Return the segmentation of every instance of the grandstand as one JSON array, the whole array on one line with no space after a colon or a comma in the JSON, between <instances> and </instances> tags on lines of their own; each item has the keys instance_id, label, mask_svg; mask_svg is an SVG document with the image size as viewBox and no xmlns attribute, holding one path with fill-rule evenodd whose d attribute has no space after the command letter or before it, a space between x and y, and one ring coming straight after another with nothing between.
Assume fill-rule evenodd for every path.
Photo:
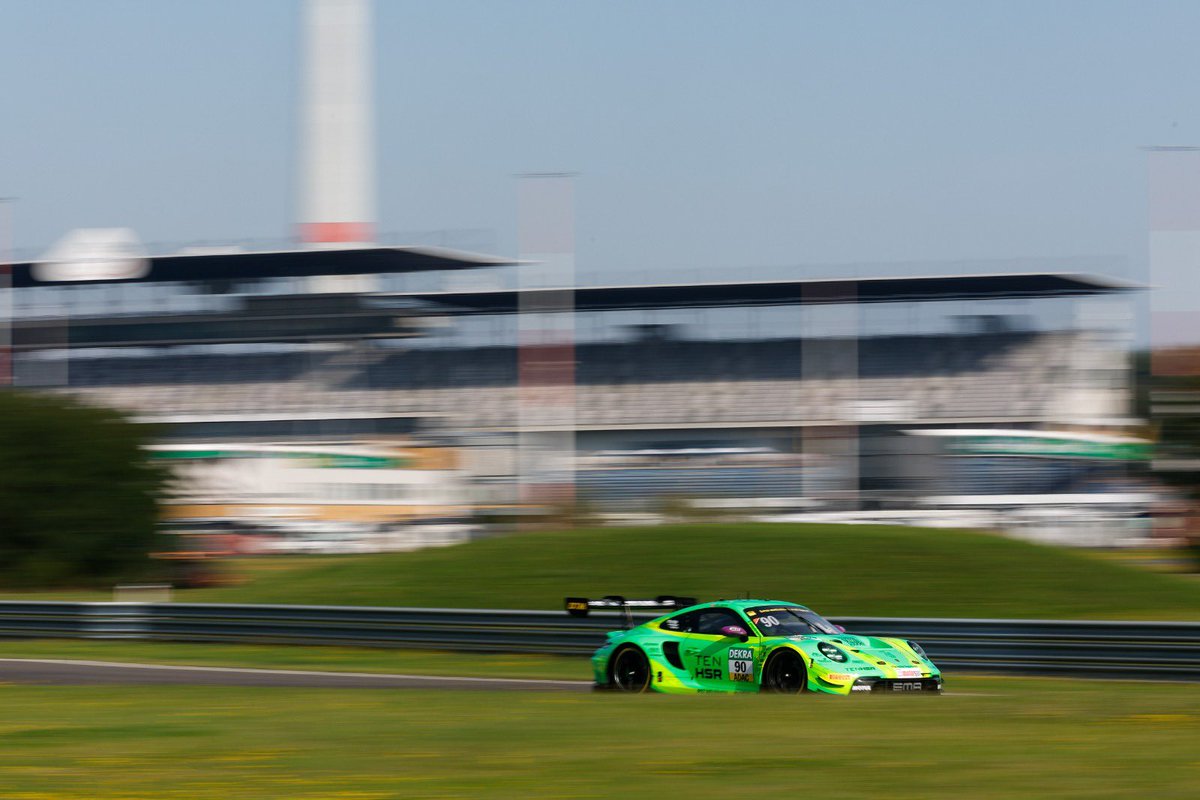
<instances>
[{"instance_id":1,"label":"grandstand","mask_svg":"<svg viewBox=\"0 0 1200 800\"><path fill-rule=\"evenodd\" d=\"M800 331L793 321L829 304L855 309L902 303L924 310L1001 303L1081 302L1133 288L1112 280L1056 272L819 281L738 282L579 288L574 293L580 332L569 349L573 422L521 414L540 393L562 389L523 382L515 325L518 293L501 289L466 292L396 292L385 279L402 272L503 268L500 259L375 247L368 261L360 250L257 257L205 255L200 264L153 259L149 275L131 280L78 281L65 286L40 284L36 264L18 265L15 274L15 382L122 409L169 440L358 443L405 435L458 446L469 469L495 500L508 499L517 468L513 452L518 430L567 424L577 432L579 490L591 499L626 501L669 494L693 496L836 496L889 488L883 454L901 430L915 426L1032 428L1068 424L1115 424L1127 411L1123 357L1106 331L1013 313L934 314L941 322L929 330L843 331ZM358 269L372 269L369 283L389 290L298 293L308 280L350 276ZM57 309L71 308L72 291L104 291L116 313L57 313L44 301L47 290L56 292ZM666 460L617 462L593 454L614 450L667 452ZM165 313L162 300L176 291L194 296L188 311ZM704 315L680 325L680 314Z\"/></svg>"},{"instance_id":2,"label":"grandstand","mask_svg":"<svg viewBox=\"0 0 1200 800\"><path fill-rule=\"evenodd\" d=\"M857 368L832 357L841 342L826 340L823 348L802 339L591 343L576 346L576 425L582 429L765 425L795 426L853 420L854 409L888 404L908 422L1041 422L1053 419L1057 397L1073 351L1072 334L1018 332L1001 334L885 337L856 340ZM95 403L118 407L139 415L285 413L331 411L387 412L448 420L455 429L504 432L517 426L518 400L517 349L511 345L462 348L421 348L346 355L346 351L273 353L158 355L80 359L71 363L69 385L56 389Z\"/></svg>"}]
</instances>

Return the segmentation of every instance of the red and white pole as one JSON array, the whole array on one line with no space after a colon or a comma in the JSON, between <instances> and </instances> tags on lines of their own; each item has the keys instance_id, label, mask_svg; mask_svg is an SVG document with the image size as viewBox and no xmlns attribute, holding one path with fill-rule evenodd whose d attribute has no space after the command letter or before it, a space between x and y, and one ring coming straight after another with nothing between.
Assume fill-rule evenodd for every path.
<instances>
[{"instance_id":1,"label":"red and white pole","mask_svg":"<svg viewBox=\"0 0 1200 800\"><path fill-rule=\"evenodd\" d=\"M302 189L299 231L302 242L314 246L340 246L371 243L374 239L374 172L371 89L371 29L369 0L307 0L305 11L305 71L303 92Z\"/></svg>"}]
</instances>

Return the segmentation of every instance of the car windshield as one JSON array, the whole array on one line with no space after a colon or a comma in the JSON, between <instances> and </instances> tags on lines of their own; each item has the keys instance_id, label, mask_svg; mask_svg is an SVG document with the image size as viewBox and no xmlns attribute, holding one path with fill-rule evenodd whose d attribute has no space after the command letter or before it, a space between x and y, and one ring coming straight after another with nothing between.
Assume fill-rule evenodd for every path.
<instances>
[{"instance_id":1,"label":"car windshield","mask_svg":"<svg viewBox=\"0 0 1200 800\"><path fill-rule=\"evenodd\" d=\"M803 635L815 633L835 634L840 632L834 625L813 611L799 607L775 606L764 606L747 609L746 613L764 637Z\"/></svg>"}]
</instances>

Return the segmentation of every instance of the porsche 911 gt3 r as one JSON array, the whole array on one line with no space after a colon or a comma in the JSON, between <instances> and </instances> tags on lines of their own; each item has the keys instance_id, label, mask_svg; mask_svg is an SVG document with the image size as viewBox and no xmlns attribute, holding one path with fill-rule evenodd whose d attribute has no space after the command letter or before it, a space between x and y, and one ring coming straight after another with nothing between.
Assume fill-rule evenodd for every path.
<instances>
[{"instance_id":1,"label":"porsche 911 gt3 r","mask_svg":"<svg viewBox=\"0 0 1200 800\"><path fill-rule=\"evenodd\" d=\"M675 611L629 629L607 633L608 641L591 657L597 688L629 692L657 691L667 693L738 692L764 691L787 693L810 691L844 695L861 692L940 692L943 684L940 672L917 643L901 639L851 634L804 606L784 601L743 599L683 606L676 598L662 597L655 601L627 601L617 596L599 600L567 598L567 611L580 616L593 608L624 608L649 607L676 607Z\"/></svg>"}]
</instances>

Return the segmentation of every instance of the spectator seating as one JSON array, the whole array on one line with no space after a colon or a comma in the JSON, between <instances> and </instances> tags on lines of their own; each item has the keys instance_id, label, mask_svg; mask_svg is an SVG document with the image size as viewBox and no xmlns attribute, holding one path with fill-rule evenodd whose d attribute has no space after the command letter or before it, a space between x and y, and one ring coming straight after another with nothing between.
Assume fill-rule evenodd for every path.
<instances>
[{"instance_id":1,"label":"spectator seating","mask_svg":"<svg viewBox=\"0 0 1200 800\"><path fill-rule=\"evenodd\" d=\"M838 419L868 421L874 412L915 420L1028 419L1044 415L1068 364L1071 334L1006 333L968 335L885 337L856 340L664 341L579 344L575 349L575 388L525 386L520 390L530 402L523 411L527 422L548 421L572 397L576 423L589 426L791 423ZM140 358L75 359L69 366L69 385L56 389L84 400L143 414L222 414L361 411L440 416L461 428L510 428L518 423L518 354L513 347L445 348L422 346L395 352L379 349L358 361L343 351L164 356Z\"/></svg>"}]
</instances>

